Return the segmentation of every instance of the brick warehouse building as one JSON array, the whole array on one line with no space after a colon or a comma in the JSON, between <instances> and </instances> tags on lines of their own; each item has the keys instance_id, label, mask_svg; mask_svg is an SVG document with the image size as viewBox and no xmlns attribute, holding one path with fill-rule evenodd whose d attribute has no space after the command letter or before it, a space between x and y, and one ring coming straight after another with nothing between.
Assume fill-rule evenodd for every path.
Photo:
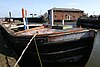
<instances>
[{"instance_id":1,"label":"brick warehouse building","mask_svg":"<svg viewBox=\"0 0 100 67\"><path fill-rule=\"evenodd\" d=\"M71 8L73 9L65 8L53 8L49 10L48 11L48 19L52 26L55 24L56 21L56 25L58 23L63 24L63 26L65 22L71 20L77 20L79 17L84 15L84 11L79 9L77 9ZM61 22L62 22L63 23L61 23Z\"/></svg>"}]
</instances>

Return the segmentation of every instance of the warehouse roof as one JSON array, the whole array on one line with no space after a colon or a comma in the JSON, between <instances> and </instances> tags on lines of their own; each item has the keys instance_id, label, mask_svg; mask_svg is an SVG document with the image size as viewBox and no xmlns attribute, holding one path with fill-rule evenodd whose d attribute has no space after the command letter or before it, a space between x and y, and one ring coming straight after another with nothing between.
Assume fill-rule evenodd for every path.
<instances>
[{"instance_id":1,"label":"warehouse roof","mask_svg":"<svg viewBox=\"0 0 100 67\"><path fill-rule=\"evenodd\" d=\"M49 10L53 10L64 11L79 11L83 12L83 10L71 8L53 8Z\"/></svg>"}]
</instances>

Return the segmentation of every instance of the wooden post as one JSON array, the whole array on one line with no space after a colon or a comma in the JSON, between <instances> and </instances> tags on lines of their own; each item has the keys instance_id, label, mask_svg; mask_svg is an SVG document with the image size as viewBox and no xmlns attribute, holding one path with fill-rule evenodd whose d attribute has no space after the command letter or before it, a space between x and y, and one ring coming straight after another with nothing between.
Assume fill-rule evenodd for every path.
<instances>
[{"instance_id":1,"label":"wooden post","mask_svg":"<svg viewBox=\"0 0 100 67\"><path fill-rule=\"evenodd\" d=\"M25 10L25 14L26 22L27 29L29 29L28 23L27 14L27 10Z\"/></svg>"},{"instance_id":2,"label":"wooden post","mask_svg":"<svg viewBox=\"0 0 100 67\"><path fill-rule=\"evenodd\" d=\"M26 30L26 24L25 19L24 8L22 8L22 14L24 25L24 30Z\"/></svg>"},{"instance_id":3,"label":"wooden post","mask_svg":"<svg viewBox=\"0 0 100 67\"><path fill-rule=\"evenodd\" d=\"M53 10L51 10L50 13L50 25L51 27L55 24L52 23L54 23L53 14Z\"/></svg>"},{"instance_id":4,"label":"wooden post","mask_svg":"<svg viewBox=\"0 0 100 67\"><path fill-rule=\"evenodd\" d=\"M64 15L62 13L62 25L64 25Z\"/></svg>"}]
</instances>

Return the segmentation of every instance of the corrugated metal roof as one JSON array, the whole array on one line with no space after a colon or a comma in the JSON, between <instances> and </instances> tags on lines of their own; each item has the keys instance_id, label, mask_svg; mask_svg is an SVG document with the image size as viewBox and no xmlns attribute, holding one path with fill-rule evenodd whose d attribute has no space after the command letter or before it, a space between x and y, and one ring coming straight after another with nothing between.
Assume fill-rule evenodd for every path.
<instances>
[{"instance_id":1,"label":"corrugated metal roof","mask_svg":"<svg viewBox=\"0 0 100 67\"><path fill-rule=\"evenodd\" d=\"M54 10L65 11L82 11L83 13L83 10L71 8L53 8L49 10Z\"/></svg>"}]
</instances>

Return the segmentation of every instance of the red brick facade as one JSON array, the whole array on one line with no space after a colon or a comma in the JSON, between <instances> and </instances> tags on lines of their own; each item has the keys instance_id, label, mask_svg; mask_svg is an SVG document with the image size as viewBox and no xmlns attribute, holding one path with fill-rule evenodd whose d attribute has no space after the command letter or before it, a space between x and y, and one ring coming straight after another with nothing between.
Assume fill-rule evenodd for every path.
<instances>
[{"instance_id":1,"label":"red brick facade","mask_svg":"<svg viewBox=\"0 0 100 67\"><path fill-rule=\"evenodd\" d=\"M54 20L75 20L84 14L81 12L54 12L53 14Z\"/></svg>"}]
</instances>

